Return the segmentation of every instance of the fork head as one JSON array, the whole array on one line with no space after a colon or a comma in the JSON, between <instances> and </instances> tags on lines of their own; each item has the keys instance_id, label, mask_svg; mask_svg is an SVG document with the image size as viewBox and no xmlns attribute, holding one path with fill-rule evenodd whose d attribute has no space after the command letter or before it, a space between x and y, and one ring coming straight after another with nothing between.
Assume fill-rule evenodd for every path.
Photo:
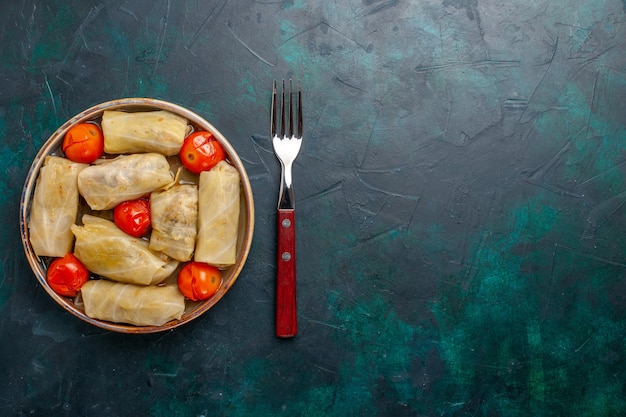
<instances>
[{"instance_id":1,"label":"fork head","mask_svg":"<svg viewBox=\"0 0 626 417\"><path fill-rule=\"evenodd\" d=\"M302 96L299 81L297 85L296 102L295 107L294 104L291 79L289 82L288 103L286 99L285 83L283 79L280 100L277 95L277 90L276 81L274 81L272 95L271 118L271 130L272 142L275 154L281 164L281 182L279 198L279 209L294 209L294 204L291 168L300 150L302 139L303 122L302 109ZM280 110L280 115L276 114ZM277 120L280 116L280 122Z\"/></svg>"},{"instance_id":2,"label":"fork head","mask_svg":"<svg viewBox=\"0 0 626 417\"><path fill-rule=\"evenodd\" d=\"M292 80L289 80L288 93L288 103L285 97L285 80L282 80L282 87L280 97L277 94L277 83L275 79L273 84L271 114L271 133L272 137L293 138L302 138L303 121L302 110L302 98L300 82L297 82L296 103L294 106ZM280 106L280 122L277 122L277 110ZM296 114L294 114L294 107L296 108Z\"/></svg>"}]
</instances>

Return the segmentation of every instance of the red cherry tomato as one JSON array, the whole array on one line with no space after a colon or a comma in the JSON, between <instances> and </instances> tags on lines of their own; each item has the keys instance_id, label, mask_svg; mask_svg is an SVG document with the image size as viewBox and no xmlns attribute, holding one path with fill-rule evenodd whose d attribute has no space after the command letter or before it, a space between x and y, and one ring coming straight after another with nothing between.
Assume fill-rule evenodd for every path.
<instances>
[{"instance_id":1,"label":"red cherry tomato","mask_svg":"<svg viewBox=\"0 0 626 417\"><path fill-rule=\"evenodd\" d=\"M149 201L143 197L139 199L126 201L121 203L114 208L113 215L114 222L121 230L134 237L141 237L149 231L151 226Z\"/></svg>"},{"instance_id":2,"label":"red cherry tomato","mask_svg":"<svg viewBox=\"0 0 626 417\"><path fill-rule=\"evenodd\" d=\"M222 280L220 270L213 266L199 262L189 262L183 267L179 273L177 281L180 290L184 296L193 301L203 300L208 298L215 294L220 285Z\"/></svg>"},{"instance_id":3,"label":"red cherry tomato","mask_svg":"<svg viewBox=\"0 0 626 417\"><path fill-rule=\"evenodd\" d=\"M77 257L71 253L67 253L63 258L57 258L52 261L47 271L47 281L49 285L57 294L68 297L75 297L82 286L89 278L89 272Z\"/></svg>"},{"instance_id":4,"label":"red cherry tomato","mask_svg":"<svg viewBox=\"0 0 626 417\"><path fill-rule=\"evenodd\" d=\"M90 123L82 123L76 125L69 129L63 140L62 149L68 159L75 162L86 163L91 163L103 155L104 139L102 131L96 124Z\"/></svg>"},{"instance_id":5,"label":"red cherry tomato","mask_svg":"<svg viewBox=\"0 0 626 417\"><path fill-rule=\"evenodd\" d=\"M214 167L220 161L225 159L225 153L220 143L214 138L213 134L207 131L199 131L191 134L185 139L179 153L180 160L186 168L197 175L203 171L207 171Z\"/></svg>"}]
</instances>

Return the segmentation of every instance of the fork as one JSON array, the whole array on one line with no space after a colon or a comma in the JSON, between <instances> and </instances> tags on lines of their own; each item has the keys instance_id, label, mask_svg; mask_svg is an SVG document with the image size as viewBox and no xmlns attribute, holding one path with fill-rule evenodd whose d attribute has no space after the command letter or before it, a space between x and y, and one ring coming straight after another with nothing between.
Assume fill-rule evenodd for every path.
<instances>
[{"instance_id":1,"label":"fork","mask_svg":"<svg viewBox=\"0 0 626 417\"><path fill-rule=\"evenodd\" d=\"M274 151L281 165L281 180L277 212L277 264L276 287L276 336L283 338L294 337L297 333L296 282L295 205L292 183L292 165L298 154L301 146L303 125L301 91L299 80L297 84L297 102L295 107L293 101L292 81L289 79L288 104L286 109L285 90L285 81L282 79L282 89L279 103L276 80L273 84L271 114L271 134ZM280 111L280 133L277 129L277 111ZM296 124L294 133L294 115ZM296 114L293 113L296 106Z\"/></svg>"}]
</instances>

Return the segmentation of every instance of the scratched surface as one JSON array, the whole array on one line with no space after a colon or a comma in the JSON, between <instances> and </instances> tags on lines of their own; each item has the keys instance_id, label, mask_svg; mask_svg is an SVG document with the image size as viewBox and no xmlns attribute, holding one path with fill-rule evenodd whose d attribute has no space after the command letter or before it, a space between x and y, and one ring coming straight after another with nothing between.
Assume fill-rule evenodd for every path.
<instances>
[{"instance_id":1,"label":"scratched surface","mask_svg":"<svg viewBox=\"0 0 626 417\"><path fill-rule=\"evenodd\" d=\"M612 0L349 0L337 2L318 0L101 1L3 1L0 8L0 157L2 161L0 189L0 414L60 416L565 416L626 416L626 181L626 1ZM232 291L207 315L173 332L146 336L125 336L92 328L60 309L38 285L25 260L18 232L19 196L28 168L41 143L66 119L98 102L129 96L157 97L186 106L208 119L229 138L245 162L254 189L257 227L248 263ZM305 143L295 166L297 216L299 337L286 342L273 337L274 224L279 170L269 142L269 91L273 78L301 78L305 110Z\"/></svg>"}]
</instances>

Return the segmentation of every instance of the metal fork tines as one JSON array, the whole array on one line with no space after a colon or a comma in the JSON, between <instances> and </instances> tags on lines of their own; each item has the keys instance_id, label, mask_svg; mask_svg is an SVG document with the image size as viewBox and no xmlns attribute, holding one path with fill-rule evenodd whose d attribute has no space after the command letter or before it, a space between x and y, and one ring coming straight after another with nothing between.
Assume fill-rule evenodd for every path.
<instances>
[{"instance_id":1,"label":"metal fork tines","mask_svg":"<svg viewBox=\"0 0 626 417\"><path fill-rule=\"evenodd\" d=\"M275 80L273 85L271 115L271 134L274 151L281 164L281 179L277 215L277 250L276 303L276 336L281 337L294 337L297 331L296 288L295 237L295 205L292 180L292 165L298 154L302 143L303 120L302 111L302 97L300 83L297 84L296 101L294 106L292 83L290 79L287 102L285 95L285 83L283 79L280 100L277 95L277 86ZM277 111L280 111L280 125L278 128Z\"/></svg>"},{"instance_id":2,"label":"metal fork tines","mask_svg":"<svg viewBox=\"0 0 626 417\"><path fill-rule=\"evenodd\" d=\"M288 108L286 108L285 92L285 82L283 79L280 99L280 103L278 103L277 88L276 81L274 81L272 99L271 124L271 132L274 151L281 164L281 186L280 190L278 208L294 209L294 201L292 183L292 165L298 154L301 146L303 125L301 93L300 82L297 83L296 123L296 130L294 133L294 108L292 86L292 81L289 79L288 104ZM280 135L277 129L276 109L279 104L280 108Z\"/></svg>"}]
</instances>

